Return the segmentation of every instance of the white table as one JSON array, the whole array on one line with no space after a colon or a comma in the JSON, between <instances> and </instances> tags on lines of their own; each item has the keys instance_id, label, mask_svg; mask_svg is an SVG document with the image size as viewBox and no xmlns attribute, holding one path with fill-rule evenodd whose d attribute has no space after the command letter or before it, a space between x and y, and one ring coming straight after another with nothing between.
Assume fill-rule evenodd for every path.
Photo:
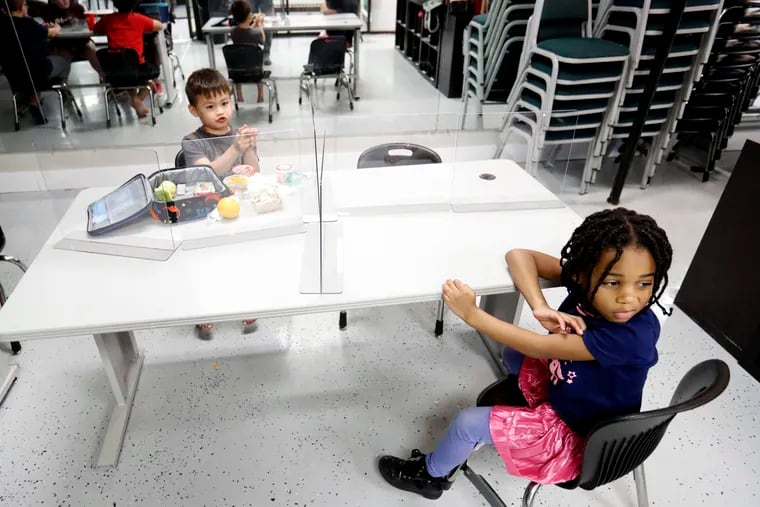
<instances>
[{"instance_id":1,"label":"white table","mask_svg":"<svg viewBox=\"0 0 760 507\"><path fill-rule=\"evenodd\" d=\"M360 31L363 23L355 13L343 13L330 15L316 14L297 14L281 15L265 18L264 29L265 33L278 32L293 32L297 33L316 32L324 30L354 30L353 47L354 58L353 81L353 93L355 99L359 99L358 89L360 54ZM201 28L206 37L209 63L210 68L216 68L213 38L215 34L229 34L235 26L215 26L226 19L222 17L211 17Z\"/></svg>"},{"instance_id":2,"label":"white table","mask_svg":"<svg viewBox=\"0 0 760 507\"><path fill-rule=\"evenodd\" d=\"M158 31L155 41L161 72L159 79L163 84L164 88L165 98L163 105L170 106L176 99L177 95L177 91L174 80L174 72L171 60L170 60L164 32ZM56 38L63 39L86 39L91 37L100 35L93 32L85 24L81 24L71 27L64 27Z\"/></svg>"},{"instance_id":3,"label":"white table","mask_svg":"<svg viewBox=\"0 0 760 507\"><path fill-rule=\"evenodd\" d=\"M516 246L557 253L581 219L565 207L482 212L426 211L342 215L343 292L339 294L301 294L299 290L301 261L305 236L301 234L195 250L180 249L166 262L92 254L52 248L60 238L60 230L54 231L0 313L0 341L38 339L93 334L116 399L116 403L96 465L117 464L143 360L132 331L166 326L272 317L439 300L441 284L446 278L459 278L470 284L480 295L500 295L480 303L489 310L500 309L498 316L511 321L519 312L519 299L504 262L504 253ZM246 265L221 292L218 279L205 275L221 266L236 266ZM388 178L396 179L400 171L413 172L415 167L384 169ZM66 213L84 217L84 202L79 200ZM156 280L174 280L171 291L156 287ZM341 171L352 177L364 174L373 179L377 172ZM514 172L516 182L527 175Z\"/></svg>"}]
</instances>

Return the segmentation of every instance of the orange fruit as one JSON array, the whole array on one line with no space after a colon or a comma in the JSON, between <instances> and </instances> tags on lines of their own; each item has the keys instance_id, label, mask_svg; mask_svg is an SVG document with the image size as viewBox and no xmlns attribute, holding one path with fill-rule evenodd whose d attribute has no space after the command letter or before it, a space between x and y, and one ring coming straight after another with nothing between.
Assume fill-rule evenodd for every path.
<instances>
[{"instance_id":1,"label":"orange fruit","mask_svg":"<svg viewBox=\"0 0 760 507\"><path fill-rule=\"evenodd\" d=\"M217 209L218 212L221 217L226 219L230 219L238 217L240 210L240 206L239 202L235 199L231 197L225 197L218 202Z\"/></svg>"}]
</instances>

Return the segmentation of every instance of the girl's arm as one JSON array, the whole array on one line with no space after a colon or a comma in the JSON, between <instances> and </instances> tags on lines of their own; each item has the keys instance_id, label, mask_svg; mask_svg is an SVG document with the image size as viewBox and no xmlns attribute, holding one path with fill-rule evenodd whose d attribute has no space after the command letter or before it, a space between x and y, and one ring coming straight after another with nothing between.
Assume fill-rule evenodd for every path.
<instances>
[{"instance_id":1,"label":"girl's arm","mask_svg":"<svg viewBox=\"0 0 760 507\"><path fill-rule=\"evenodd\" d=\"M565 332L571 329L581 335L586 327L582 318L557 311L549 307L539 284L539 277L559 284L561 276L561 268L559 259L550 255L537 251L522 249L512 249L506 255L506 261L516 288L523 296L533 311L534 316L544 328L551 332Z\"/></svg>"},{"instance_id":2,"label":"girl's arm","mask_svg":"<svg viewBox=\"0 0 760 507\"><path fill-rule=\"evenodd\" d=\"M505 259L516 287L533 310L548 307L548 304L539 285L539 277L556 283L560 283L561 268L559 259L550 255L536 251L524 249L514 249L507 252Z\"/></svg>"},{"instance_id":3,"label":"girl's arm","mask_svg":"<svg viewBox=\"0 0 760 507\"><path fill-rule=\"evenodd\" d=\"M443 286L443 297L449 308L474 329L511 348L516 350L529 357L542 359L581 360L595 360L578 334L538 334L513 325L496 318L477 307L475 303L475 293L470 287L458 280L447 280Z\"/></svg>"}]
</instances>

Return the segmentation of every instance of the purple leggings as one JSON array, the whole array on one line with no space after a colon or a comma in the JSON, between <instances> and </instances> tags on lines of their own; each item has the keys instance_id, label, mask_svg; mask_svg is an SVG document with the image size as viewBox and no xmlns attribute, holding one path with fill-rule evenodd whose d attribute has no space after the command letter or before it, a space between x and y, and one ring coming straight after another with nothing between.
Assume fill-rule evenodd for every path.
<instances>
[{"instance_id":1,"label":"purple leggings","mask_svg":"<svg viewBox=\"0 0 760 507\"><path fill-rule=\"evenodd\" d=\"M489 425L491 407L478 407L462 410L451 423L444 437L438 444L437 448L426 456L426 465L429 474L434 477L442 477L447 475L466 460L479 442L493 445Z\"/></svg>"}]
</instances>

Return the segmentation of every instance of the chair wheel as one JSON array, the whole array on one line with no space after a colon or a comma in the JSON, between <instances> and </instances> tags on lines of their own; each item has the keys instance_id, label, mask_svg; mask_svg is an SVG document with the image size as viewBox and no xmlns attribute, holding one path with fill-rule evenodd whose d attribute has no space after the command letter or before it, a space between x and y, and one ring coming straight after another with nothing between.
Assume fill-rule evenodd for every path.
<instances>
[{"instance_id":1,"label":"chair wheel","mask_svg":"<svg viewBox=\"0 0 760 507\"><path fill-rule=\"evenodd\" d=\"M303 104L302 103L302 99L300 96L298 100L299 105ZM18 130L18 123L17 126L16 130Z\"/></svg>"},{"instance_id":2,"label":"chair wheel","mask_svg":"<svg viewBox=\"0 0 760 507\"><path fill-rule=\"evenodd\" d=\"M340 100L340 93L337 93L336 96L336 100Z\"/></svg>"},{"instance_id":3,"label":"chair wheel","mask_svg":"<svg viewBox=\"0 0 760 507\"><path fill-rule=\"evenodd\" d=\"M352 110L354 110L354 106L353 102L350 102L349 107L350 105L350 110L354 111Z\"/></svg>"},{"instance_id":4,"label":"chair wheel","mask_svg":"<svg viewBox=\"0 0 760 507\"><path fill-rule=\"evenodd\" d=\"M111 128L112 124L112 123L110 119L109 118L106 122L106 124L107 128Z\"/></svg>"},{"instance_id":5,"label":"chair wheel","mask_svg":"<svg viewBox=\"0 0 760 507\"><path fill-rule=\"evenodd\" d=\"M276 104L276 109L279 113L280 109L280 105L278 104Z\"/></svg>"}]
</instances>

